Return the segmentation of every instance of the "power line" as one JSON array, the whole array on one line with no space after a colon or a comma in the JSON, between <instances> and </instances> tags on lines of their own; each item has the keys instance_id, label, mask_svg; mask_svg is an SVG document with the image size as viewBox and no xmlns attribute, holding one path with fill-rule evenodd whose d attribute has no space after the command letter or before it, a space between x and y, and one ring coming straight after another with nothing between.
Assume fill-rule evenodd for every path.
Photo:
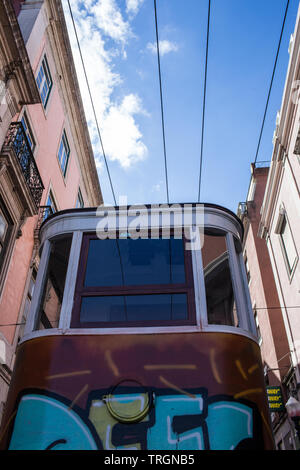
<instances>
[{"instance_id":1,"label":"power line","mask_svg":"<svg viewBox=\"0 0 300 470\"><path fill-rule=\"evenodd\" d=\"M89 82L86 71L85 64L83 58L79 41L77 33L77 30L74 19L70 3L70 1L68 0L68 4L71 17L74 30L76 38L78 48L80 55L82 65L86 81L89 94L92 107L95 120L98 134L102 150L105 163L108 176L112 193L115 205L117 205L116 200L115 194L109 169L103 144L100 130L94 106L94 104L90 88Z\"/></svg>"},{"instance_id":2,"label":"power line","mask_svg":"<svg viewBox=\"0 0 300 470\"><path fill-rule=\"evenodd\" d=\"M272 75L270 84L266 103L263 119L259 137L258 142L254 163L256 163L260 146L261 140L262 135L265 122L266 115L268 107L269 101L270 96L274 77L277 64L278 57L280 49L281 42L284 28L288 9L289 4L289 0L287 0L287 2L283 21L279 40L277 50L275 61L274 63Z\"/></svg>"},{"instance_id":3,"label":"power line","mask_svg":"<svg viewBox=\"0 0 300 470\"><path fill-rule=\"evenodd\" d=\"M165 137L164 116L163 102L162 89L161 71L160 62L160 56L159 45L158 30L157 11L156 0L154 0L155 25L156 33L157 56L158 62L158 69L159 79L160 93L161 115L162 126L163 142L164 153L165 175L166 187L167 197L167 201L169 205L169 199L168 178L167 165L166 146Z\"/></svg>"},{"instance_id":4,"label":"power line","mask_svg":"<svg viewBox=\"0 0 300 470\"><path fill-rule=\"evenodd\" d=\"M199 180L198 197L198 202L200 202L200 196L201 184L202 172L203 150L204 127L205 114L206 98L206 92L207 72L208 54L209 40L210 18L210 14L211 0L209 0L208 3L208 11L207 26L206 47L205 71L204 80L204 93L203 100L202 121L201 143L200 158Z\"/></svg>"}]
</instances>

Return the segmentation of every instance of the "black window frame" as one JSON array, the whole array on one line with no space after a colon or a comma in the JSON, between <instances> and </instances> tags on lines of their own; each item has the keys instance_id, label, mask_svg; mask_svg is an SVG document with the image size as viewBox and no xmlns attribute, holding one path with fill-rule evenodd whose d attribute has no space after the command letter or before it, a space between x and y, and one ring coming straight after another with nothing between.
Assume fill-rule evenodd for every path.
<instances>
[{"instance_id":1,"label":"black window frame","mask_svg":"<svg viewBox=\"0 0 300 470\"><path fill-rule=\"evenodd\" d=\"M90 240L98 240L101 242L95 233L83 233L83 236L77 278L75 289L74 302L71 321L71 328L108 328L119 327L123 328L140 327L196 325L196 312L194 286L192 259L191 250L183 249L184 254L185 276L185 283L171 284L150 284L102 287L88 287L84 286L85 275L86 271ZM187 319L179 320L152 320L130 321L112 321L82 322L80 318L81 302L84 297L121 296L140 295L152 295L162 294L186 294L187 300ZM186 243L187 240L182 235L182 243ZM174 235L171 231L170 236ZM117 237L119 240L119 233Z\"/></svg>"}]
</instances>

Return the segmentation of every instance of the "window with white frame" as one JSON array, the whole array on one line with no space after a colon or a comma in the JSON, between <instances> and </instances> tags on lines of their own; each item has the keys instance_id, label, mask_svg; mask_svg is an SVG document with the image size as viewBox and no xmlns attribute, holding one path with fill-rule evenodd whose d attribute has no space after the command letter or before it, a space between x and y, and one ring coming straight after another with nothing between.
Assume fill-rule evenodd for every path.
<instances>
[{"instance_id":1,"label":"window with white frame","mask_svg":"<svg viewBox=\"0 0 300 470\"><path fill-rule=\"evenodd\" d=\"M24 112L22 118L21 117L21 122L23 126L23 129L25 133L27 140L28 143L33 153L36 145L32 130L27 116L26 112Z\"/></svg>"},{"instance_id":2,"label":"window with white frame","mask_svg":"<svg viewBox=\"0 0 300 470\"><path fill-rule=\"evenodd\" d=\"M248 260L247 255L245 255L244 260L245 265L246 273L248 284L250 283L251 277L250 271L249 264Z\"/></svg>"},{"instance_id":3,"label":"window with white frame","mask_svg":"<svg viewBox=\"0 0 300 470\"><path fill-rule=\"evenodd\" d=\"M52 79L49 68L47 59L45 55L41 63L36 80L39 91L44 108L46 108L49 97L52 87L53 84Z\"/></svg>"},{"instance_id":4,"label":"window with white frame","mask_svg":"<svg viewBox=\"0 0 300 470\"><path fill-rule=\"evenodd\" d=\"M84 206L84 202L83 198L80 187L78 190L78 191L76 203L76 208L83 208Z\"/></svg>"},{"instance_id":5,"label":"window with white frame","mask_svg":"<svg viewBox=\"0 0 300 470\"><path fill-rule=\"evenodd\" d=\"M259 343L260 344L262 343L262 339L260 327L258 318L256 306L253 307L253 312L256 326L256 330Z\"/></svg>"},{"instance_id":6,"label":"window with white frame","mask_svg":"<svg viewBox=\"0 0 300 470\"><path fill-rule=\"evenodd\" d=\"M50 189L46 203L46 209L44 213L44 220L52 214L56 212L57 210L57 206L52 192Z\"/></svg>"},{"instance_id":7,"label":"window with white frame","mask_svg":"<svg viewBox=\"0 0 300 470\"><path fill-rule=\"evenodd\" d=\"M30 310L32 298L35 286L37 274L37 272L36 268L33 268L30 279L26 298L23 312L21 321L21 325L18 334L18 340L20 340L24 334L25 324Z\"/></svg>"},{"instance_id":8,"label":"window with white frame","mask_svg":"<svg viewBox=\"0 0 300 470\"><path fill-rule=\"evenodd\" d=\"M292 233L285 212L283 216L281 222L279 235L280 235L281 244L283 252L285 258L289 273L292 273L298 257Z\"/></svg>"},{"instance_id":9,"label":"window with white frame","mask_svg":"<svg viewBox=\"0 0 300 470\"><path fill-rule=\"evenodd\" d=\"M68 142L65 130L64 130L62 134L61 140L58 152L58 159L60 163L61 169L64 176L66 175L70 152L70 148Z\"/></svg>"}]
</instances>

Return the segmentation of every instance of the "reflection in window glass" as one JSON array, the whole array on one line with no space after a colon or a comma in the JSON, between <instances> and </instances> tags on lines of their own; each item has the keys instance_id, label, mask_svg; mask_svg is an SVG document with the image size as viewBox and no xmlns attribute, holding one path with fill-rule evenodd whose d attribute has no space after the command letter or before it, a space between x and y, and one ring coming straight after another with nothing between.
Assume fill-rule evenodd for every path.
<instances>
[{"instance_id":1,"label":"reflection in window glass","mask_svg":"<svg viewBox=\"0 0 300 470\"><path fill-rule=\"evenodd\" d=\"M39 313L37 325L35 329L40 330L40 329L57 328L59 323L60 312L62 303L66 276L70 249L71 245L71 236L58 239L51 242L51 250L48 267Z\"/></svg>"},{"instance_id":2,"label":"reflection in window glass","mask_svg":"<svg viewBox=\"0 0 300 470\"><path fill-rule=\"evenodd\" d=\"M176 284L185 282L184 248L182 239L129 239L122 239L90 240L85 279L85 286L113 286L134 285L157 284Z\"/></svg>"},{"instance_id":3,"label":"reflection in window glass","mask_svg":"<svg viewBox=\"0 0 300 470\"><path fill-rule=\"evenodd\" d=\"M187 298L186 294L153 294L151 295L133 295L119 296L83 297L81 305L80 318L81 323L89 322L124 322L155 321L183 320L188 318L187 303Z\"/></svg>"},{"instance_id":4,"label":"reflection in window glass","mask_svg":"<svg viewBox=\"0 0 300 470\"><path fill-rule=\"evenodd\" d=\"M226 238L225 233L215 230L205 231L204 238L204 242L202 250L203 263L206 295L208 322L210 324L238 326L238 322L236 312L229 262L229 257L226 244Z\"/></svg>"}]
</instances>

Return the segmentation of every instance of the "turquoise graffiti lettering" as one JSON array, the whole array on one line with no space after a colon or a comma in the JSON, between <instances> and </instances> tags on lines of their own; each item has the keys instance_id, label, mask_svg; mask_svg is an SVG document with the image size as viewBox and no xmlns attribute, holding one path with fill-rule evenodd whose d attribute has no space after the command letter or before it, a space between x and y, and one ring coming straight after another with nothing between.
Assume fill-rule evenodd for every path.
<instances>
[{"instance_id":1,"label":"turquoise graffiti lettering","mask_svg":"<svg viewBox=\"0 0 300 470\"><path fill-rule=\"evenodd\" d=\"M70 407L63 398L46 394L32 393L24 394L19 402L9 447L13 450L34 450L49 449L58 450L135 449L162 450L188 450L219 449L226 450L235 449L244 442L259 442L260 437L256 435L254 415L258 416L255 406L223 396L208 397L204 389L199 389L200 393L184 395L155 391L153 403L149 412L137 422L125 423L120 422L110 413L105 402L103 391L92 392L94 398L89 400L86 410ZM136 391L130 394L127 390L125 394L114 395L114 402L118 404L120 413L130 406L136 413L141 405L134 405L143 402L143 394L138 395Z\"/></svg>"},{"instance_id":2,"label":"turquoise graffiti lettering","mask_svg":"<svg viewBox=\"0 0 300 470\"><path fill-rule=\"evenodd\" d=\"M203 397L199 395L194 396L196 397L167 395L168 396L158 396L155 400L155 409L156 421L154 426L148 430L147 441L149 450L159 450L163 448L165 450L175 450L204 449L204 444L203 429L200 423L201 416L203 412ZM195 416L199 418L198 426L185 432L179 432L174 425L174 417L184 417L187 422L190 416Z\"/></svg>"},{"instance_id":3,"label":"turquoise graffiti lettering","mask_svg":"<svg viewBox=\"0 0 300 470\"><path fill-rule=\"evenodd\" d=\"M48 448L58 450L72 450L76 449L85 450L96 450L97 446L91 432L78 414L63 403L53 398L42 395L24 395L19 404L9 448L11 450L43 450Z\"/></svg>"}]
</instances>

